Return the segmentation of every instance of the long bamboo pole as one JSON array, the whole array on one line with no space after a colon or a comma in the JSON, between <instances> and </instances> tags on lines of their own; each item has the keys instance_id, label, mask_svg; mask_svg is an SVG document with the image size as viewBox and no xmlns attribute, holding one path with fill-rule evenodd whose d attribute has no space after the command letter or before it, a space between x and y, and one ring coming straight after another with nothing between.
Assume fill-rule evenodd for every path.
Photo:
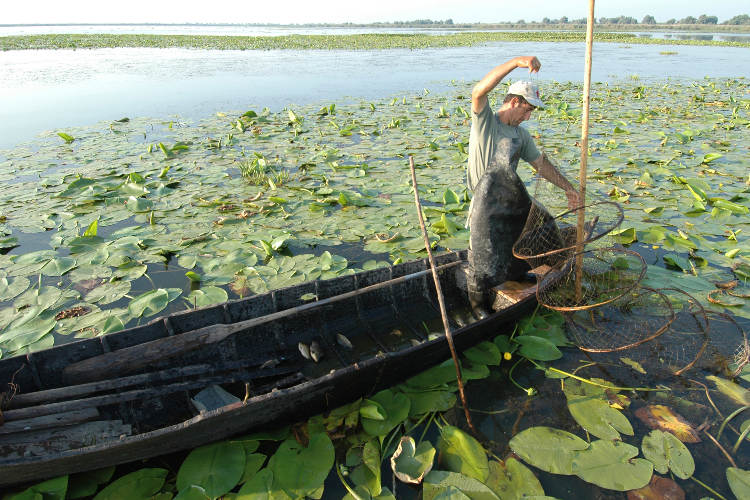
<instances>
[{"instance_id":1,"label":"long bamboo pole","mask_svg":"<svg viewBox=\"0 0 750 500\"><path fill-rule=\"evenodd\" d=\"M594 14L594 6L595 0L589 0L589 9L587 23L585 66L583 94L582 126L581 139L581 155L579 175L580 191L580 202L581 206L578 211L576 249L576 298L579 303L582 298L582 273L584 236L586 187L587 175L588 141L590 97L590 90L592 59Z\"/></svg>"},{"instance_id":2,"label":"long bamboo pole","mask_svg":"<svg viewBox=\"0 0 750 500\"><path fill-rule=\"evenodd\" d=\"M472 432L477 433L472 421L468 404L466 399L460 366L448 320L443 293L432 254L429 240L422 214L422 209L419 196L413 156L409 156L409 160L416 207L419 221L423 236L434 281L444 329L456 371L456 375L459 393L468 425Z\"/></svg>"}]
</instances>

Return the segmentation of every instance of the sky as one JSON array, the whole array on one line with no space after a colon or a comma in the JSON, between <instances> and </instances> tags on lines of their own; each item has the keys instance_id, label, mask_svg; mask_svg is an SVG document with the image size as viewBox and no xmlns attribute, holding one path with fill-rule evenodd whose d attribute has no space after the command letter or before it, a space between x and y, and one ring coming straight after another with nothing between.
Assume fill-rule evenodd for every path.
<instances>
[{"instance_id":1,"label":"sky","mask_svg":"<svg viewBox=\"0 0 750 500\"><path fill-rule=\"evenodd\" d=\"M290 24L315 23L366 23L426 19L439 20L452 19L455 23L478 22L488 23L519 20L538 21L545 17L555 19L565 15L570 19L587 17L588 0L580 0L360 0L226 0L214 3L203 0L122 0L111 2L99 0L35 0L27 1L7 0L0 11L0 24L111 23L267 23ZM750 8L745 1L730 0L706 4L697 0L600 0L595 6L595 17L633 16L639 21L646 15L653 15L658 22L704 14L717 16L720 22L739 14L750 13Z\"/></svg>"}]
</instances>

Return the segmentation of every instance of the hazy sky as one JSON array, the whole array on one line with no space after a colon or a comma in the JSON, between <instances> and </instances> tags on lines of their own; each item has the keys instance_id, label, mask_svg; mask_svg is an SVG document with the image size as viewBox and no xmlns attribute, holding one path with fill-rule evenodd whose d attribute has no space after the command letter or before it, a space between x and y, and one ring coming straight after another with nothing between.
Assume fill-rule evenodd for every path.
<instances>
[{"instance_id":1,"label":"hazy sky","mask_svg":"<svg viewBox=\"0 0 750 500\"><path fill-rule=\"evenodd\" d=\"M72 0L65 2L58 0L6 0L0 12L0 24L71 23L136 23L140 22L167 23L195 22L204 23L220 22L231 23L303 23L342 22L365 23L381 21L424 19L442 20L450 18L455 22L491 22L524 20L528 21L565 16L572 18L586 17L588 0L358 0L226 0L219 2L200 0ZM599 0L596 5L595 17L633 16L640 21L647 14L653 15L657 21L704 14L717 16L721 22L736 15L750 12L746 1L732 0L710 3L694 0Z\"/></svg>"}]
</instances>

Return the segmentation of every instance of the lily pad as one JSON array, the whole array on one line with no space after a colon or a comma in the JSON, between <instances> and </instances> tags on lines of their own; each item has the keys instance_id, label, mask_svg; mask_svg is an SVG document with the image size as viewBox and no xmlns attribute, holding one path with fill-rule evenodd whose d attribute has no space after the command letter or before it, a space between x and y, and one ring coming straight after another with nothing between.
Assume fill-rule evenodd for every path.
<instances>
[{"instance_id":1,"label":"lily pad","mask_svg":"<svg viewBox=\"0 0 750 500\"><path fill-rule=\"evenodd\" d=\"M692 476L695 470L695 464L692 456L686 446L678 439L673 434L656 429L651 431L648 435L644 437L641 446L644 457L654 464L654 469L661 474L666 474L669 469L678 477L682 479L687 479Z\"/></svg>"},{"instance_id":2,"label":"lily pad","mask_svg":"<svg viewBox=\"0 0 750 500\"><path fill-rule=\"evenodd\" d=\"M603 488L619 491L624 491L641 488L649 483L653 473L653 464L646 459L636 458L638 454L638 448L623 442L598 440L591 443L588 449L576 452L575 456L572 462L572 472L585 481L595 484Z\"/></svg>"},{"instance_id":3,"label":"lily pad","mask_svg":"<svg viewBox=\"0 0 750 500\"><path fill-rule=\"evenodd\" d=\"M475 479L455 472L433 470L425 476L423 484L423 500L449 499L492 500L499 500L499 497L487 486Z\"/></svg>"},{"instance_id":4,"label":"lily pad","mask_svg":"<svg viewBox=\"0 0 750 500\"><path fill-rule=\"evenodd\" d=\"M489 474L487 452L477 440L465 432L453 426L446 426L441 429L441 436L437 446L440 453L440 465L451 471L457 472L484 482Z\"/></svg>"},{"instance_id":5,"label":"lily pad","mask_svg":"<svg viewBox=\"0 0 750 500\"><path fill-rule=\"evenodd\" d=\"M650 428L663 430L674 434L678 439L684 443L694 443L701 442L697 432L690 423L681 416L668 407L663 405L647 405L636 410L634 414Z\"/></svg>"},{"instance_id":6,"label":"lily pad","mask_svg":"<svg viewBox=\"0 0 750 500\"><path fill-rule=\"evenodd\" d=\"M228 294L224 289L214 286L207 286L200 289L192 291L185 299L192 307L203 307L228 301Z\"/></svg>"},{"instance_id":7,"label":"lily pad","mask_svg":"<svg viewBox=\"0 0 750 500\"><path fill-rule=\"evenodd\" d=\"M512 450L527 463L547 472L568 475L574 474L572 466L577 452L588 448L589 444L580 438L568 432L550 427L539 426L529 428L517 434L510 440L509 445Z\"/></svg>"},{"instance_id":8,"label":"lily pad","mask_svg":"<svg viewBox=\"0 0 750 500\"><path fill-rule=\"evenodd\" d=\"M377 393L369 399L381 405L385 413L385 418L382 420L373 419L362 415L361 420L362 426L365 432L371 436L384 436L408 417L410 406L410 400L404 393L395 393L390 390L384 390Z\"/></svg>"},{"instance_id":9,"label":"lily pad","mask_svg":"<svg viewBox=\"0 0 750 500\"><path fill-rule=\"evenodd\" d=\"M125 498L136 500L148 500L163 487L168 470L159 468L144 468L128 474L114 481L98 493L93 500L119 500Z\"/></svg>"},{"instance_id":10,"label":"lily pad","mask_svg":"<svg viewBox=\"0 0 750 500\"><path fill-rule=\"evenodd\" d=\"M425 474L429 473L432 468L436 450L429 441L424 441L416 445L414 439L409 436L403 436L400 441L395 453L391 456L391 467L396 477L403 482L415 484L421 483Z\"/></svg>"},{"instance_id":11,"label":"lily pad","mask_svg":"<svg viewBox=\"0 0 750 500\"><path fill-rule=\"evenodd\" d=\"M273 472L274 483L281 489L296 498L311 494L322 486L334 463L334 448L330 439L325 433L315 433L310 435L309 444L305 447L293 439L288 439L281 443L278 449L270 459L267 468ZM253 479L257 478L260 474L259 472Z\"/></svg>"},{"instance_id":12,"label":"lily pad","mask_svg":"<svg viewBox=\"0 0 750 500\"><path fill-rule=\"evenodd\" d=\"M498 496L499 498L512 500L540 496L544 496L544 491L542 485L532 471L520 462L514 458L510 457L503 462L495 461L489 461L489 476L485 482Z\"/></svg>"},{"instance_id":13,"label":"lily pad","mask_svg":"<svg viewBox=\"0 0 750 500\"><path fill-rule=\"evenodd\" d=\"M146 292L132 299L128 306L128 310L132 317L137 318L143 316L151 316L160 312L165 309L169 302L177 298L180 294L182 290L173 288L167 289L160 288L152 291Z\"/></svg>"},{"instance_id":14,"label":"lily pad","mask_svg":"<svg viewBox=\"0 0 750 500\"><path fill-rule=\"evenodd\" d=\"M240 443L225 441L200 447L192 450L181 465L177 475L177 488L181 491L192 485L200 486L210 498L216 498L228 492L236 486L244 473L245 465L245 449Z\"/></svg>"},{"instance_id":15,"label":"lily pad","mask_svg":"<svg viewBox=\"0 0 750 500\"><path fill-rule=\"evenodd\" d=\"M733 494L739 499L750 498L750 471L745 470L733 467L728 467L726 470L726 477Z\"/></svg>"}]
</instances>

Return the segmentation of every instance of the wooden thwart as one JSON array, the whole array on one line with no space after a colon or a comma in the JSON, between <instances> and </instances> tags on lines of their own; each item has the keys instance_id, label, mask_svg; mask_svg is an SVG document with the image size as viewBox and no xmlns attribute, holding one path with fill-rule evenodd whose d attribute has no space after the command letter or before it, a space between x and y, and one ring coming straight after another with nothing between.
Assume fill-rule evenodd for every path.
<instances>
[{"instance_id":1,"label":"wooden thwart","mask_svg":"<svg viewBox=\"0 0 750 500\"><path fill-rule=\"evenodd\" d=\"M524 282L507 281L493 288L492 287L493 300L492 309L496 311L500 310L517 303L528 297L533 296L536 292L537 287L536 283Z\"/></svg>"}]
</instances>

